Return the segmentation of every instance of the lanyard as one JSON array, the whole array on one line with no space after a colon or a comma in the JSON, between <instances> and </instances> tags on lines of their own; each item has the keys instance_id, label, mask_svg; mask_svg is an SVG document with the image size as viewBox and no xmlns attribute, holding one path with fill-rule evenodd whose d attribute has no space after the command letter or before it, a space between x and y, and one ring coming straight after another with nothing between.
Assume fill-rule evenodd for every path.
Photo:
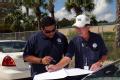
<instances>
[{"instance_id":1,"label":"lanyard","mask_svg":"<svg viewBox=\"0 0 120 80\"><path fill-rule=\"evenodd\" d=\"M76 47L78 47L80 53L80 50L82 54L81 55L83 58L84 64L85 62L84 66L87 66L88 64L88 60L87 53L83 51L85 50L82 49L87 48L89 47L87 42L86 41L82 41L84 40L80 38L77 38L76 44L80 44Z\"/></svg>"},{"instance_id":2,"label":"lanyard","mask_svg":"<svg viewBox=\"0 0 120 80\"><path fill-rule=\"evenodd\" d=\"M89 51L89 47L88 42L82 39L82 52L83 56L84 66L88 66L89 65L88 62L88 58L89 56L87 51Z\"/></svg>"}]
</instances>

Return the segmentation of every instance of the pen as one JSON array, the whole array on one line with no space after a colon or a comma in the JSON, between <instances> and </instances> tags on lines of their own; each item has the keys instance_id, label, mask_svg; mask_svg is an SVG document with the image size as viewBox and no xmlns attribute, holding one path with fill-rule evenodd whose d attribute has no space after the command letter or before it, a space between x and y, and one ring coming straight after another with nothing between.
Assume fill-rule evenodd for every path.
<instances>
[{"instance_id":1,"label":"pen","mask_svg":"<svg viewBox=\"0 0 120 80\"><path fill-rule=\"evenodd\" d=\"M48 72L48 67L51 63L52 64L52 62L55 63L56 63L56 60L52 59L52 60L50 64L47 64L45 67Z\"/></svg>"},{"instance_id":2,"label":"pen","mask_svg":"<svg viewBox=\"0 0 120 80\"><path fill-rule=\"evenodd\" d=\"M52 62L56 63L56 60L52 59Z\"/></svg>"}]
</instances>

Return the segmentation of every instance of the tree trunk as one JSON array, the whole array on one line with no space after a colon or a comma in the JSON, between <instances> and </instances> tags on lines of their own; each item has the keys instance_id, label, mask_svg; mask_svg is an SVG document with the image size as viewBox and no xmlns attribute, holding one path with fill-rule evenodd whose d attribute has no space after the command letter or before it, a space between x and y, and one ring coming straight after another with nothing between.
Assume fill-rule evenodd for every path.
<instances>
[{"instance_id":1,"label":"tree trunk","mask_svg":"<svg viewBox=\"0 0 120 80\"><path fill-rule=\"evenodd\" d=\"M54 3L51 8L51 18L52 16L55 20L54 11Z\"/></svg>"},{"instance_id":2,"label":"tree trunk","mask_svg":"<svg viewBox=\"0 0 120 80\"><path fill-rule=\"evenodd\" d=\"M51 18L52 16L55 20L54 12L52 12L51 14Z\"/></svg>"},{"instance_id":3,"label":"tree trunk","mask_svg":"<svg viewBox=\"0 0 120 80\"><path fill-rule=\"evenodd\" d=\"M36 14L38 22L37 24L39 25L37 26L39 31L41 28L41 24L40 20L42 16L41 15L41 10L38 8L40 7L39 4L36 8Z\"/></svg>"},{"instance_id":4,"label":"tree trunk","mask_svg":"<svg viewBox=\"0 0 120 80\"><path fill-rule=\"evenodd\" d=\"M117 45L115 46L120 48L120 0L117 0L117 7L116 18L117 16L116 23L117 23L116 26L116 36L115 38L116 42L115 40L116 44Z\"/></svg>"},{"instance_id":5,"label":"tree trunk","mask_svg":"<svg viewBox=\"0 0 120 80\"><path fill-rule=\"evenodd\" d=\"M26 10L26 15L28 18L29 14L29 7L27 5Z\"/></svg>"}]
</instances>

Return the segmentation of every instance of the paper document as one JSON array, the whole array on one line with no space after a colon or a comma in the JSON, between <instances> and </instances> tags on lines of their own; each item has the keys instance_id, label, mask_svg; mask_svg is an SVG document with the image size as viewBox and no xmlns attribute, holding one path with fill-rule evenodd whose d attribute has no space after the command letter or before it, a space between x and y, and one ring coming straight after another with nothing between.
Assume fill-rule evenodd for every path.
<instances>
[{"instance_id":1,"label":"paper document","mask_svg":"<svg viewBox=\"0 0 120 80\"><path fill-rule=\"evenodd\" d=\"M87 74L93 73L93 71L81 69L79 68L72 68L70 69L65 69L65 70L67 74L67 76L74 76Z\"/></svg>"},{"instance_id":2,"label":"paper document","mask_svg":"<svg viewBox=\"0 0 120 80\"><path fill-rule=\"evenodd\" d=\"M93 73L93 71L81 69L77 68L73 68L69 69L63 68L63 69L53 72L47 72L36 75L35 76L33 80L46 80L55 79L59 79L64 78L68 76L74 76L88 74Z\"/></svg>"},{"instance_id":3,"label":"paper document","mask_svg":"<svg viewBox=\"0 0 120 80\"><path fill-rule=\"evenodd\" d=\"M45 80L54 79L58 79L66 77L67 75L64 69L59 70L54 72L47 72L36 75L35 76L33 80Z\"/></svg>"}]
</instances>

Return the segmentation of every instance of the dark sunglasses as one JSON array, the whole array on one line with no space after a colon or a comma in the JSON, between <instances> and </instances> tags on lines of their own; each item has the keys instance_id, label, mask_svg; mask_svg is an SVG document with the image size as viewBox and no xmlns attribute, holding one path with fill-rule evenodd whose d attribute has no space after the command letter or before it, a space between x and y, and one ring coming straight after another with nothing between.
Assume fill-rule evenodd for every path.
<instances>
[{"instance_id":1,"label":"dark sunglasses","mask_svg":"<svg viewBox=\"0 0 120 80\"><path fill-rule=\"evenodd\" d=\"M49 33L57 31L56 30L56 28L52 29L54 30L44 30L45 33Z\"/></svg>"}]
</instances>

